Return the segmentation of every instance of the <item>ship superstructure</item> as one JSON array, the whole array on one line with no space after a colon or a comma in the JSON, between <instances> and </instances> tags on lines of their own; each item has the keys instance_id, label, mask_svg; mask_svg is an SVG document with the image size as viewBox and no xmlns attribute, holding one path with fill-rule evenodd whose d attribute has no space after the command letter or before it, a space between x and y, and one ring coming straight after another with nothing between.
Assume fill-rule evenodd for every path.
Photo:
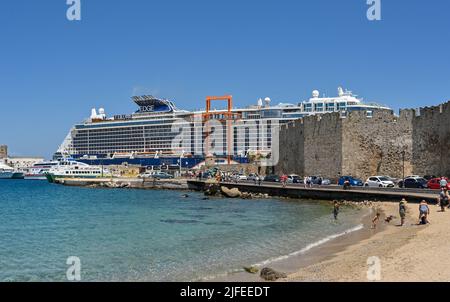
<instances>
[{"instance_id":1,"label":"ship superstructure","mask_svg":"<svg viewBox=\"0 0 450 302\"><path fill-rule=\"evenodd\" d=\"M227 158L239 163L248 162L249 157L256 154L269 159L272 155L274 140L281 125L306 116L334 112L340 112L343 118L348 111L365 110L369 116L377 109L391 110L385 106L364 103L350 92L339 88L337 98L320 97L320 93L315 89L310 99L296 104L284 103L271 105L271 98L259 99L256 105L245 108L233 108L231 96L219 97L209 97L206 110L196 111L179 110L172 101L158 98L149 95L132 97L139 109L134 114L107 117L103 108L93 109L89 119L73 127L57 152L57 156L69 157L92 164L119 164L126 163L144 166L173 165L192 167L204 161L206 157ZM228 109L214 109L210 101L228 99Z\"/></svg>"}]
</instances>

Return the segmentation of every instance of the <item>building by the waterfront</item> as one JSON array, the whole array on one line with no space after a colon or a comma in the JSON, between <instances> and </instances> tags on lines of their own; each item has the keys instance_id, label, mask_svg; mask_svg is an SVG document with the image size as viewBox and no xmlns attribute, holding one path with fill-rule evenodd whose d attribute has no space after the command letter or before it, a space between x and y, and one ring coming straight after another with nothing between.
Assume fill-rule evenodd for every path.
<instances>
[{"instance_id":1,"label":"building by the waterfront","mask_svg":"<svg viewBox=\"0 0 450 302\"><path fill-rule=\"evenodd\" d=\"M0 145L0 159L3 159L8 157L8 146L6 145Z\"/></svg>"},{"instance_id":2,"label":"building by the waterfront","mask_svg":"<svg viewBox=\"0 0 450 302\"><path fill-rule=\"evenodd\" d=\"M44 162L44 158L42 157L8 157L4 159L6 164L18 170L31 168L34 165L38 163Z\"/></svg>"}]
</instances>

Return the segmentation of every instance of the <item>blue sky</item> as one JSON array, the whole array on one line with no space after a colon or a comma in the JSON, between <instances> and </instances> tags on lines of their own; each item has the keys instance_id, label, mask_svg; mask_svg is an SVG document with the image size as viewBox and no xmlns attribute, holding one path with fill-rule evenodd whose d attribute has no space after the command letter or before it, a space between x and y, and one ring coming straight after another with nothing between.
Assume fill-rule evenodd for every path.
<instances>
[{"instance_id":1,"label":"blue sky","mask_svg":"<svg viewBox=\"0 0 450 302\"><path fill-rule=\"evenodd\" d=\"M220 1L212 0L166 0L162 1L140 0L82 0L82 21L70 23L66 18L66 0L3 0L0 6L0 144L9 144L12 155L38 155L50 157L64 138L71 126L89 116L91 107L105 107L108 115L130 113L136 109L129 97L134 94L151 94L172 99L183 109L203 108L206 95L232 94L236 105L244 106L256 102L259 97L270 96L274 102L297 102L309 97L313 88L334 96L338 85L343 85L367 99L386 104L395 109L433 105L450 99L450 2L446 0L382 0L382 22L368 22L366 0L281 0L277 1L235 0Z\"/></svg>"}]
</instances>

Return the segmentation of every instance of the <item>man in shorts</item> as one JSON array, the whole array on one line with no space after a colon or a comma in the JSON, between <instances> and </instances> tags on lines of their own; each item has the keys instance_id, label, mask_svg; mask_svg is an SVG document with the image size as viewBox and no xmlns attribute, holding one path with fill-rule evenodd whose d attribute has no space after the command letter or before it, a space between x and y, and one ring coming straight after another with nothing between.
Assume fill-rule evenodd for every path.
<instances>
[{"instance_id":1,"label":"man in shorts","mask_svg":"<svg viewBox=\"0 0 450 302\"><path fill-rule=\"evenodd\" d=\"M404 224L406 216L406 206L407 202L404 197L400 202L399 205L399 213L401 220L401 225L399 226L404 226Z\"/></svg>"}]
</instances>

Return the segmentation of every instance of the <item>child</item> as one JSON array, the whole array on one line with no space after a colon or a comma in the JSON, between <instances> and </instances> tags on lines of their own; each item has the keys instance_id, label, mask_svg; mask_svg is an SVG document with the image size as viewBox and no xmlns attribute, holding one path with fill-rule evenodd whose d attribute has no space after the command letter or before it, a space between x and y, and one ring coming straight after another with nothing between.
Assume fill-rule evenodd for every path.
<instances>
[{"instance_id":1,"label":"child","mask_svg":"<svg viewBox=\"0 0 450 302\"><path fill-rule=\"evenodd\" d=\"M375 229L380 218L381 214L378 212L377 212L375 217L373 218L372 223L372 229Z\"/></svg>"}]
</instances>

